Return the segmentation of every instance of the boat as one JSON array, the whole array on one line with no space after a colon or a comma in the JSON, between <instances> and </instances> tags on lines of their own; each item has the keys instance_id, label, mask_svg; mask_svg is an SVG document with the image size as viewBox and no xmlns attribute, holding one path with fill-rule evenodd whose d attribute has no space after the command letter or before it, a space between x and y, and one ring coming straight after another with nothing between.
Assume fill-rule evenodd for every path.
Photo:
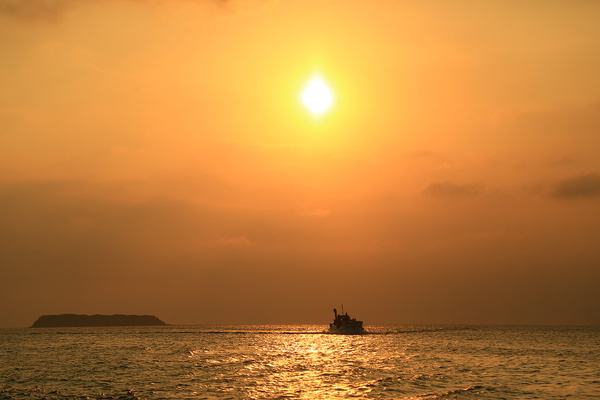
<instances>
[{"instance_id":1,"label":"boat","mask_svg":"<svg viewBox=\"0 0 600 400\"><path fill-rule=\"evenodd\" d=\"M337 309L333 308L334 314L334 318L333 322L329 324L329 328L328 333L341 334L362 334L366 333L363 327L363 321L359 321L354 318L351 318L348 314L343 312L343 305L341 314L337 314Z\"/></svg>"}]
</instances>

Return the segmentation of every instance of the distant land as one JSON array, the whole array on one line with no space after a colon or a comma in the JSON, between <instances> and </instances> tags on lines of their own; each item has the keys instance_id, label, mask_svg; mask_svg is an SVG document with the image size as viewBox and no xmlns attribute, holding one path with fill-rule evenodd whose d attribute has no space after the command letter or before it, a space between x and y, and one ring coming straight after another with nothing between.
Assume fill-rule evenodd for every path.
<instances>
[{"instance_id":1,"label":"distant land","mask_svg":"<svg viewBox=\"0 0 600 400\"><path fill-rule=\"evenodd\" d=\"M166 324L155 316L151 315L125 315L121 314L109 315L100 315L63 314L59 315L43 315L38 318L31 327L35 328L42 327L91 327L114 326L165 326Z\"/></svg>"}]
</instances>

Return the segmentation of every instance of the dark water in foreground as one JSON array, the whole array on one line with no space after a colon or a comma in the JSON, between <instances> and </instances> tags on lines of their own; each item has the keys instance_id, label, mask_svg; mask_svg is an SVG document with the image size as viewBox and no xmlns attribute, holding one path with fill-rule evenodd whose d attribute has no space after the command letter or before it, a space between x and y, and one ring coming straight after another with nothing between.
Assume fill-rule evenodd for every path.
<instances>
[{"instance_id":1,"label":"dark water in foreground","mask_svg":"<svg viewBox=\"0 0 600 400\"><path fill-rule=\"evenodd\" d=\"M270 399L274 398L311 399L379 398L402 399L600 399L600 327L521 327L373 326L367 327L373 334L358 336L342 336L322 334L323 326L217 326L187 327L178 326L154 328L76 328L0 329L0 399Z\"/></svg>"}]
</instances>

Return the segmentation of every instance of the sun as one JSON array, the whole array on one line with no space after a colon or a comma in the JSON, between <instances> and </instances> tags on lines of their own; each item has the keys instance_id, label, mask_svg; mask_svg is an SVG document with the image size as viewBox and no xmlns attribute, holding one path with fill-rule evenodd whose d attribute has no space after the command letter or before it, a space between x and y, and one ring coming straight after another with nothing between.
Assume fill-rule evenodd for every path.
<instances>
[{"instance_id":1,"label":"sun","mask_svg":"<svg viewBox=\"0 0 600 400\"><path fill-rule=\"evenodd\" d=\"M303 103L310 112L316 115L320 115L329 109L333 101L333 94L323 79L319 77L313 77L308 83L302 93L301 98Z\"/></svg>"}]
</instances>

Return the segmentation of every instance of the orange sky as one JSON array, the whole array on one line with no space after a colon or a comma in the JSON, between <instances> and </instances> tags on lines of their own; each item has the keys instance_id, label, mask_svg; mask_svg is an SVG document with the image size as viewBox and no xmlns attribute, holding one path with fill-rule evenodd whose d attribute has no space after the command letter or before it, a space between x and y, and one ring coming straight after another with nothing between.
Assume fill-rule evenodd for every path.
<instances>
[{"instance_id":1,"label":"orange sky","mask_svg":"<svg viewBox=\"0 0 600 400\"><path fill-rule=\"evenodd\" d=\"M339 304L368 323L513 323L600 324L600 89L600 3L592 1L551 2L539 1L301 1L101 0L90 2L62 0L0 0L0 304L0 327L29 326L39 315L64 313L153 314L172 324L223 323L327 323ZM315 72L327 81L336 97L332 109L317 119L300 103L300 91Z\"/></svg>"}]
</instances>

